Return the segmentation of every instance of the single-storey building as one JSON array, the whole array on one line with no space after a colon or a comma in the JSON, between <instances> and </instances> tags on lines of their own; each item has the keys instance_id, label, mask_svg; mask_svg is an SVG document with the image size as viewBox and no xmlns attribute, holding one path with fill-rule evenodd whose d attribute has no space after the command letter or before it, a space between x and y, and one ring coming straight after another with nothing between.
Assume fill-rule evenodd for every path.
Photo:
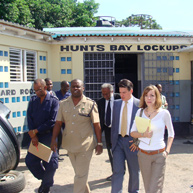
<instances>
[{"instance_id":1,"label":"single-storey building","mask_svg":"<svg viewBox=\"0 0 193 193\"><path fill-rule=\"evenodd\" d=\"M130 80L134 83L134 96L140 98L143 88L148 85L160 83L163 87L163 93L166 97L169 105L169 110L176 129L176 134L189 133L189 123L191 122L193 113L193 88L192 84L193 78L193 32L177 31L151 30L142 30L125 27L75 27L53 28L46 28L42 31L2 20L0 20L0 100L11 109L11 113L9 119L17 133L23 135L28 129L26 119L26 113L28 102L33 93L33 80L37 78L51 78L54 84L53 90L60 90L60 81L65 80L70 81L73 79L78 78L84 81L85 87L85 95L95 100L101 98L101 85L106 82L113 84L115 92L118 92L117 84L121 79L126 78Z\"/></svg>"}]
</instances>

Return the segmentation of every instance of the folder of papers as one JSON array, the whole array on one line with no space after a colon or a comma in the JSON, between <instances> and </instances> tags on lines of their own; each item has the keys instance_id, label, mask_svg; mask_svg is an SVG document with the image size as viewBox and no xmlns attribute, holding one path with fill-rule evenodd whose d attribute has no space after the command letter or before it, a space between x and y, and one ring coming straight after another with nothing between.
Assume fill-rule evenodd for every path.
<instances>
[{"instance_id":1,"label":"folder of papers","mask_svg":"<svg viewBox=\"0 0 193 193\"><path fill-rule=\"evenodd\" d=\"M39 142L37 146L34 146L32 143L31 141L28 151L29 152L43 160L49 163L50 160L53 153L53 151L47 146Z\"/></svg>"},{"instance_id":2,"label":"folder of papers","mask_svg":"<svg viewBox=\"0 0 193 193\"><path fill-rule=\"evenodd\" d=\"M137 117L136 115L135 120L135 122L137 129L139 133L144 133L147 129L149 126L149 131L151 131L151 121L152 120L141 117ZM141 140L140 141L145 143L149 145L150 145L151 139L152 138L146 138L142 137L137 139Z\"/></svg>"}]
</instances>

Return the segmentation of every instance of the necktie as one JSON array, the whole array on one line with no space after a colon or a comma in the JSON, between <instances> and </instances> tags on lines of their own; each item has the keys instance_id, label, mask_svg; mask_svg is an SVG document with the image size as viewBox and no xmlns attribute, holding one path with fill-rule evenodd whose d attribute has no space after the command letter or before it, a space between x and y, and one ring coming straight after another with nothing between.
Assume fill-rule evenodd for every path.
<instances>
[{"instance_id":1,"label":"necktie","mask_svg":"<svg viewBox=\"0 0 193 193\"><path fill-rule=\"evenodd\" d=\"M122 112L122 116L121 129L121 134L123 138L126 134L127 130L127 103L129 102L125 101L125 105Z\"/></svg>"},{"instance_id":2,"label":"necktie","mask_svg":"<svg viewBox=\"0 0 193 193\"><path fill-rule=\"evenodd\" d=\"M111 124L111 111L110 100L109 100L106 113L106 126L110 126Z\"/></svg>"}]
</instances>

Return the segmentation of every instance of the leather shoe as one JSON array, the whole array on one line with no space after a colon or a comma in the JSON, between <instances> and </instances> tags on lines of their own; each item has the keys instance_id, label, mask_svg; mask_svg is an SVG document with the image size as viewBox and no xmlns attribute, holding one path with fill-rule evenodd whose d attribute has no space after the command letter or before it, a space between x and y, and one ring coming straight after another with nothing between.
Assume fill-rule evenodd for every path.
<instances>
[{"instance_id":1,"label":"leather shoe","mask_svg":"<svg viewBox=\"0 0 193 193\"><path fill-rule=\"evenodd\" d=\"M65 159L63 158L59 155L58 159L59 161L63 161Z\"/></svg>"},{"instance_id":2,"label":"leather shoe","mask_svg":"<svg viewBox=\"0 0 193 193\"><path fill-rule=\"evenodd\" d=\"M108 177L107 176L106 181L111 181L112 179L112 175Z\"/></svg>"},{"instance_id":3,"label":"leather shoe","mask_svg":"<svg viewBox=\"0 0 193 193\"><path fill-rule=\"evenodd\" d=\"M50 187L45 187L41 184L38 190L38 193L49 193L50 189Z\"/></svg>"}]
</instances>

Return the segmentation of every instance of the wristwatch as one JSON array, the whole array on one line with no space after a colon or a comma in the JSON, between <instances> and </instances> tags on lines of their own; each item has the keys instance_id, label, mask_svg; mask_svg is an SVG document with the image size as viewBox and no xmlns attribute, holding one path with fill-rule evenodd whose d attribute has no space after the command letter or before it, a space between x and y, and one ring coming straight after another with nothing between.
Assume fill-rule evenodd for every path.
<instances>
[{"instance_id":1,"label":"wristwatch","mask_svg":"<svg viewBox=\"0 0 193 193\"><path fill-rule=\"evenodd\" d=\"M103 146L103 143L97 143L97 145Z\"/></svg>"}]
</instances>

